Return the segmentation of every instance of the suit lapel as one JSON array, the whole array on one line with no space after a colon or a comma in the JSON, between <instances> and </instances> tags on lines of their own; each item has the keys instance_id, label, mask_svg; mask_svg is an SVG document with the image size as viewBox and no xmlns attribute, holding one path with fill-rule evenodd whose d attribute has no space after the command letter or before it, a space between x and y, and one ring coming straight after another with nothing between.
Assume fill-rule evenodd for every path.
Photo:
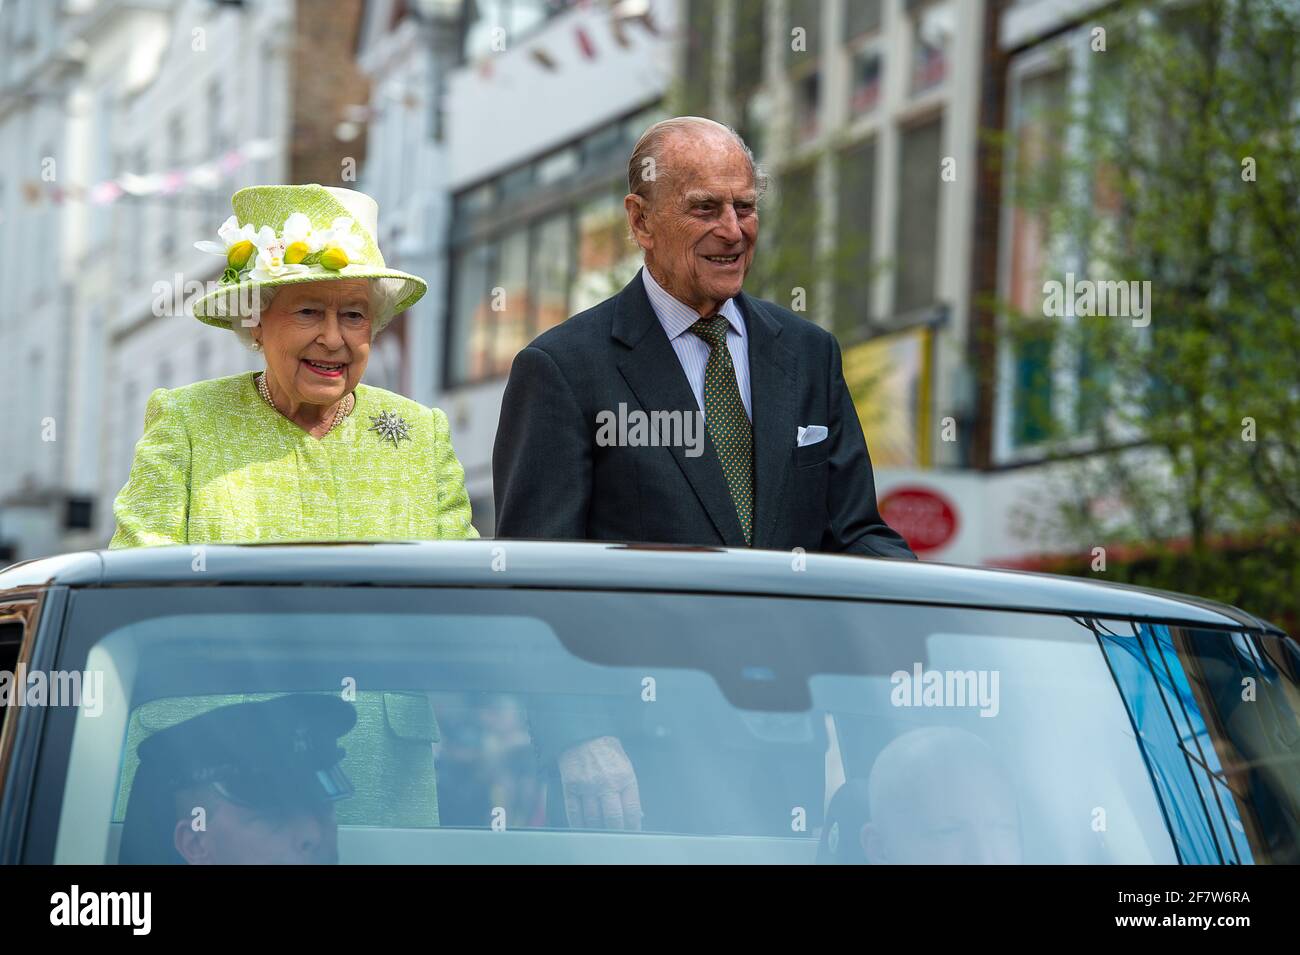
<instances>
[{"instance_id":1,"label":"suit lapel","mask_svg":"<svg viewBox=\"0 0 1300 955\"><path fill-rule=\"evenodd\" d=\"M680 362L649 301L639 272L618 296L611 335L630 349L617 363L620 371L644 411L680 411L684 413L698 413L700 409ZM674 446L667 449L683 472L724 543L729 546L744 546L744 535L720 464L710 442L706 442L706 452L698 457L687 457L683 447Z\"/></svg>"},{"instance_id":2,"label":"suit lapel","mask_svg":"<svg viewBox=\"0 0 1300 955\"><path fill-rule=\"evenodd\" d=\"M755 501L753 547L767 547L773 539L790 470L791 454L795 445L796 421L796 358L779 340L781 326L757 301L741 292L737 300L746 319L748 334L755 473Z\"/></svg>"}]
</instances>

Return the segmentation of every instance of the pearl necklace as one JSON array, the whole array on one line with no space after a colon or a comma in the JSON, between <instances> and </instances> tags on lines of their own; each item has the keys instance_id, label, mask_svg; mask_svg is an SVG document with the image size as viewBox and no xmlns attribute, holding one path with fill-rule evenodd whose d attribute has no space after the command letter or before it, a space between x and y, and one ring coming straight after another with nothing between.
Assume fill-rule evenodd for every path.
<instances>
[{"instance_id":1,"label":"pearl necklace","mask_svg":"<svg viewBox=\"0 0 1300 955\"><path fill-rule=\"evenodd\" d=\"M321 435L322 438L333 430L346 415L350 413L355 402L354 393L349 393L340 403L330 427ZM256 381L257 389L262 398L279 414L279 409L275 407L266 382L266 375L264 371L258 375Z\"/></svg>"}]
</instances>

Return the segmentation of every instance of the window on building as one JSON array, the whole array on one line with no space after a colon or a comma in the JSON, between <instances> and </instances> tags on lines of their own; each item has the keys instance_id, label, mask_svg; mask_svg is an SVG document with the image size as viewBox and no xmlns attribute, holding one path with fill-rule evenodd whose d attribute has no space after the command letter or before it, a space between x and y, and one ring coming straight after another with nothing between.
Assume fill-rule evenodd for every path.
<instances>
[{"instance_id":1,"label":"window on building","mask_svg":"<svg viewBox=\"0 0 1300 955\"><path fill-rule=\"evenodd\" d=\"M836 305L831 328L844 343L864 337L870 325L875 254L874 227L875 140L867 140L844 149L837 155L837 233L836 244L838 267L835 282Z\"/></svg>"},{"instance_id":2,"label":"window on building","mask_svg":"<svg viewBox=\"0 0 1300 955\"><path fill-rule=\"evenodd\" d=\"M102 90L97 97L94 115L94 147L92 181L96 183L110 179L114 174L112 149L113 109L113 94L111 90ZM91 206L90 215L91 243L98 244L107 241L110 235L111 213L105 204Z\"/></svg>"},{"instance_id":3,"label":"window on building","mask_svg":"<svg viewBox=\"0 0 1300 955\"><path fill-rule=\"evenodd\" d=\"M164 259L170 258L176 250L176 236L178 231L186 231L189 226L189 212L182 197L175 195L179 188L179 175L184 162L184 121L182 113L175 113L169 120L167 126L167 158L166 167L163 171L164 181L164 192L170 195L160 240L160 253Z\"/></svg>"},{"instance_id":4,"label":"window on building","mask_svg":"<svg viewBox=\"0 0 1300 955\"><path fill-rule=\"evenodd\" d=\"M224 105L222 80L220 76L210 79L207 89L207 131L204 161L217 163L219 170L221 158L226 150L227 143L224 130ZM224 221L225 216L220 214L226 209L225 191L222 187L223 183L219 181L210 187L210 215L217 222Z\"/></svg>"},{"instance_id":5,"label":"window on building","mask_svg":"<svg viewBox=\"0 0 1300 955\"><path fill-rule=\"evenodd\" d=\"M1021 317L1009 339L1011 404L1009 436L1013 448L1034 444L1050 437L1054 413L1053 380L1054 328L1040 319L1043 311L1043 283L1051 262L1048 205L1063 189L1061 154L1064 139L1068 76L1066 69L1056 68L1024 76L1017 84L1013 140L1012 183L1009 192L1011 208L1007 298L1012 309Z\"/></svg>"},{"instance_id":6,"label":"window on building","mask_svg":"<svg viewBox=\"0 0 1300 955\"><path fill-rule=\"evenodd\" d=\"M501 176L498 182L498 193L503 202L515 199L530 192L534 184L534 168L532 164L526 164Z\"/></svg>"},{"instance_id":7,"label":"window on building","mask_svg":"<svg viewBox=\"0 0 1300 955\"><path fill-rule=\"evenodd\" d=\"M746 99L739 107L739 119L736 125L737 131L755 156L764 156L766 148L768 123L771 115L771 99L765 88L759 88Z\"/></svg>"},{"instance_id":8,"label":"window on building","mask_svg":"<svg viewBox=\"0 0 1300 955\"><path fill-rule=\"evenodd\" d=\"M543 220L535 226L534 243L530 283L536 302L536 332L539 333L568 319L568 293L572 253L572 232L569 211L565 210Z\"/></svg>"},{"instance_id":9,"label":"window on building","mask_svg":"<svg viewBox=\"0 0 1300 955\"><path fill-rule=\"evenodd\" d=\"M623 129L624 141L630 145L635 143L646 130L659 121L668 118L669 114L660 103L656 103L626 118L623 122Z\"/></svg>"},{"instance_id":10,"label":"window on building","mask_svg":"<svg viewBox=\"0 0 1300 955\"><path fill-rule=\"evenodd\" d=\"M470 244L453 257L452 323L448 369L449 384L456 386L507 375L516 354L541 332L567 319L572 313L613 294L607 290L592 302L587 299L596 289L607 289L614 274L627 275L626 264L618 258L626 243L615 245L614 214L616 203L612 189L596 201L579 205L580 239L575 248L573 212L567 207L534 221L517 223L499 238ZM585 271L574 276L575 254L581 255Z\"/></svg>"},{"instance_id":11,"label":"window on building","mask_svg":"<svg viewBox=\"0 0 1300 955\"><path fill-rule=\"evenodd\" d=\"M611 124L595 131L583 139L581 146L583 162L588 164L599 163L611 158L626 158L621 149L624 143L623 131L618 124Z\"/></svg>"},{"instance_id":12,"label":"window on building","mask_svg":"<svg viewBox=\"0 0 1300 955\"><path fill-rule=\"evenodd\" d=\"M456 201L458 216L472 216L488 210L497 201L496 182L492 181L474 188L460 195Z\"/></svg>"},{"instance_id":13,"label":"window on building","mask_svg":"<svg viewBox=\"0 0 1300 955\"><path fill-rule=\"evenodd\" d=\"M905 313L934 303L937 259L942 121L941 116L902 131L900 145L898 203L896 218L896 238L894 258L896 263L895 314Z\"/></svg>"},{"instance_id":14,"label":"window on building","mask_svg":"<svg viewBox=\"0 0 1300 955\"><path fill-rule=\"evenodd\" d=\"M819 129L820 87L820 73L813 72L796 81L795 90L795 125L800 140L805 142L816 137Z\"/></svg>"},{"instance_id":15,"label":"window on building","mask_svg":"<svg viewBox=\"0 0 1300 955\"><path fill-rule=\"evenodd\" d=\"M710 112L711 100L713 57L712 40L714 36L715 0L684 0L683 20L685 24L682 38L683 52L682 104L685 112L692 115L706 115Z\"/></svg>"},{"instance_id":16,"label":"window on building","mask_svg":"<svg viewBox=\"0 0 1300 955\"><path fill-rule=\"evenodd\" d=\"M207 128L206 159L218 159L225 149L223 125L223 94L221 77L214 77L208 82L207 93Z\"/></svg>"},{"instance_id":17,"label":"window on building","mask_svg":"<svg viewBox=\"0 0 1300 955\"><path fill-rule=\"evenodd\" d=\"M486 370L489 375L506 375L515 356L530 340L529 321L532 304L530 300L528 277L529 257L529 235L526 227L520 227L503 238L498 245L491 294L492 319L495 326L491 346L491 359Z\"/></svg>"},{"instance_id":18,"label":"window on building","mask_svg":"<svg viewBox=\"0 0 1300 955\"><path fill-rule=\"evenodd\" d=\"M882 0L846 0L844 11L844 41L850 42L879 29L881 24Z\"/></svg>"},{"instance_id":19,"label":"window on building","mask_svg":"<svg viewBox=\"0 0 1300 955\"><path fill-rule=\"evenodd\" d=\"M576 145L558 151L536 162L536 181L540 186L565 180L573 176L580 167L580 154Z\"/></svg>"},{"instance_id":20,"label":"window on building","mask_svg":"<svg viewBox=\"0 0 1300 955\"><path fill-rule=\"evenodd\" d=\"M743 103L762 85L764 72L764 53L766 17L765 0L735 0L732 52L732 72L730 80L730 92L734 103Z\"/></svg>"},{"instance_id":21,"label":"window on building","mask_svg":"<svg viewBox=\"0 0 1300 955\"><path fill-rule=\"evenodd\" d=\"M806 62L815 62L820 53L821 19L824 6L823 0L787 0L787 26L784 41L786 48L786 60L788 65L793 67Z\"/></svg>"},{"instance_id":22,"label":"window on building","mask_svg":"<svg viewBox=\"0 0 1300 955\"><path fill-rule=\"evenodd\" d=\"M859 116L870 112L876 108L880 100L883 78L883 57L879 46L871 45L853 52L850 66L851 72L850 111L853 116Z\"/></svg>"},{"instance_id":23,"label":"window on building","mask_svg":"<svg viewBox=\"0 0 1300 955\"><path fill-rule=\"evenodd\" d=\"M491 248L485 243L476 243L466 247L455 256L453 270L452 344L449 369L451 379L457 383L482 379L488 376L490 365L491 316L488 295L488 282Z\"/></svg>"},{"instance_id":24,"label":"window on building","mask_svg":"<svg viewBox=\"0 0 1300 955\"><path fill-rule=\"evenodd\" d=\"M619 291L631 278L640 264L641 259L638 248L628 237L627 219L623 204L624 190L621 184L609 192L601 193L581 204L577 212L577 251L576 272L570 309L575 313L595 305Z\"/></svg>"},{"instance_id":25,"label":"window on building","mask_svg":"<svg viewBox=\"0 0 1300 955\"><path fill-rule=\"evenodd\" d=\"M632 277L640 263L639 252L628 236L623 200L627 188L622 173L634 140L663 114L660 106L651 106L617 120L583 138L463 192L453 200L453 251L446 373L449 388L507 375L516 353L540 333L617 292ZM574 183L592 183L591 189L575 195Z\"/></svg>"},{"instance_id":26,"label":"window on building","mask_svg":"<svg viewBox=\"0 0 1300 955\"><path fill-rule=\"evenodd\" d=\"M517 44L553 17L575 5L579 0L466 0L462 8L462 59L472 60Z\"/></svg>"},{"instance_id":27,"label":"window on building","mask_svg":"<svg viewBox=\"0 0 1300 955\"><path fill-rule=\"evenodd\" d=\"M133 227L130 234L137 237L144 236L146 232L147 220L145 202L141 196L131 196L128 201L132 210ZM147 176L149 169L149 160L147 147L141 146L136 149L133 165L133 172L140 176ZM126 256L130 265L132 280L138 280L142 274L144 256L140 255Z\"/></svg>"},{"instance_id":28,"label":"window on building","mask_svg":"<svg viewBox=\"0 0 1300 955\"><path fill-rule=\"evenodd\" d=\"M766 247L755 256L753 271L756 286L768 297L787 308L795 307L801 290L806 312L818 283L818 260L816 256L819 211L816 188L816 164L808 162L783 169L774 178L774 221L765 232L763 242Z\"/></svg>"},{"instance_id":29,"label":"window on building","mask_svg":"<svg viewBox=\"0 0 1300 955\"><path fill-rule=\"evenodd\" d=\"M1052 361L1054 341L1053 329L1043 322L1017 329L1012 338L1012 377L1011 444L1016 447L1039 443L1051 436L1053 416Z\"/></svg>"},{"instance_id":30,"label":"window on building","mask_svg":"<svg viewBox=\"0 0 1300 955\"><path fill-rule=\"evenodd\" d=\"M915 95L934 88L941 84L947 76L956 16L955 7L950 0L940 0L932 3L917 4L911 13L912 31L910 80L910 92Z\"/></svg>"},{"instance_id":31,"label":"window on building","mask_svg":"<svg viewBox=\"0 0 1300 955\"><path fill-rule=\"evenodd\" d=\"M15 47L20 49L33 43L36 38L36 10L38 6L37 0L19 0L12 12L12 24L10 39Z\"/></svg>"}]
</instances>

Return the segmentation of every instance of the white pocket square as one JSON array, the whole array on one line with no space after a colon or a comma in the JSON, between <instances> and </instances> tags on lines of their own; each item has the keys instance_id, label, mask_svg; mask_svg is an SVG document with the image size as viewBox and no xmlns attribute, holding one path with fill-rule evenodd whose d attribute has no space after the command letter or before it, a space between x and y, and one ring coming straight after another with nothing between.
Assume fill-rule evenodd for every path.
<instances>
[{"instance_id":1,"label":"white pocket square","mask_svg":"<svg viewBox=\"0 0 1300 955\"><path fill-rule=\"evenodd\" d=\"M820 425L798 426L797 437L797 447L802 447L812 445L820 442L826 439L828 435L828 428Z\"/></svg>"}]
</instances>

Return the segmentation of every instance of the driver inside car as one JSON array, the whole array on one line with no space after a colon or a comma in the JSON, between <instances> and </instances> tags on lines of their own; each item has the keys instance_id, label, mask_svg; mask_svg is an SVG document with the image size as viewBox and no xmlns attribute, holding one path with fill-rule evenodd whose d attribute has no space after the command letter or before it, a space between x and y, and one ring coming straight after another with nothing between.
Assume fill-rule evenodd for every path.
<instances>
[{"instance_id":1,"label":"driver inside car","mask_svg":"<svg viewBox=\"0 0 1300 955\"><path fill-rule=\"evenodd\" d=\"M339 765L346 753L337 741L356 724L355 708L332 695L301 694L220 707L154 733L139 745L140 760L127 807L119 863L126 864L332 864L338 863L336 803L353 795L352 784Z\"/></svg>"},{"instance_id":2,"label":"driver inside car","mask_svg":"<svg viewBox=\"0 0 1300 955\"><path fill-rule=\"evenodd\" d=\"M867 786L870 820L861 828L861 842L868 864L1014 865L1022 862L1018 800L1009 777L989 746L975 734L959 728L936 726L907 731L890 742L880 753L872 767Z\"/></svg>"}]
</instances>

